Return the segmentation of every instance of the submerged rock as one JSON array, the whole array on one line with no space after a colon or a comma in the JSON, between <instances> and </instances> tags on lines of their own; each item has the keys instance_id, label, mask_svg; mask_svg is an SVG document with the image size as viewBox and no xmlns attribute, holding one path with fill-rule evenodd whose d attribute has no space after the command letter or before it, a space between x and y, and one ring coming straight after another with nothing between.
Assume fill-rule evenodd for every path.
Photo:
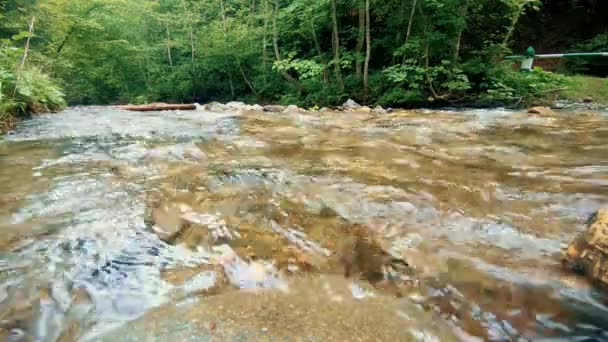
<instances>
[{"instance_id":1,"label":"submerged rock","mask_svg":"<svg viewBox=\"0 0 608 342\"><path fill-rule=\"evenodd\" d=\"M348 99L342 106L343 108L348 109L356 109L361 108L361 105L360 105L353 100L352 99Z\"/></svg>"},{"instance_id":2,"label":"submerged rock","mask_svg":"<svg viewBox=\"0 0 608 342\"><path fill-rule=\"evenodd\" d=\"M533 107L531 107L528 109L528 113L531 114L536 114L542 116L555 116L557 113L551 109L547 107L537 106Z\"/></svg>"},{"instance_id":3,"label":"submerged rock","mask_svg":"<svg viewBox=\"0 0 608 342\"><path fill-rule=\"evenodd\" d=\"M282 112L287 108L286 106L278 105L267 105L263 107L263 110L266 112L273 112L275 113Z\"/></svg>"},{"instance_id":4,"label":"submerged rock","mask_svg":"<svg viewBox=\"0 0 608 342\"><path fill-rule=\"evenodd\" d=\"M159 237L163 241L168 242L173 241L183 228L186 222L181 218L182 212L178 206L161 206L152 210L152 229Z\"/></svg>"},{"instance_id":5,"label":"submerged rock","mask_svg":"<svg viewBox=\"0 0 608 342\"><path fill-rule=\"evenodd\" d=\"M601 209L590 219L587 231L579 235L575 239L569 246L563 258L563 264L566 268L583 274L600 286L608 288L608 209Z\"/></svg>"}]
</instances>

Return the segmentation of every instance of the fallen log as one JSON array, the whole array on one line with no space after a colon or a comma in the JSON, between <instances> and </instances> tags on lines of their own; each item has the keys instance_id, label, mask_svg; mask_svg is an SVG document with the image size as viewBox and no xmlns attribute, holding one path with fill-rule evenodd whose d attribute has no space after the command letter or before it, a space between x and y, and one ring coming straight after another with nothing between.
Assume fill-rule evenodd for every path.
<instances>
[{"instance_id":1,"label":"fallen log","mask_svg":"<svg viewBox=\"0 0 608 342\"><path fill-rule=\"evenodd\" d=\"M156 103L149 103L151 104L139 105L128 105L116 106L116 108L129 111L136 111L140 112L155 111L178 110L195 110L196 106L193 104L178 104Z\"/></svg>"}]
</instances>

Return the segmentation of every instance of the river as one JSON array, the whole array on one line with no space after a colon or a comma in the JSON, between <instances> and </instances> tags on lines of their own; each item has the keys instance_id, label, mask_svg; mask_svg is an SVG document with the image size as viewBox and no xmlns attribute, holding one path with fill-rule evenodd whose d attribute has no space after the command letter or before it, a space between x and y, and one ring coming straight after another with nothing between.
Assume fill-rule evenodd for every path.
<instances>
[{"instance_id":1,"label":"river","mask_svg":"<svg viewBox=\"0 0 608 342\"><path fill-rule=\"evenodd\" d=\"M561 271L560 253L596 209L608 205L608 112L563 111L550 118L501 109L399 111L382 115L358 113L168 112L131 113L107 107L81 107L24 121L0 143L0 336L10 341L275 340L402 340L425 341L464 340L608 340L608 300L582 277ZM370 232L386 257L380 266L369 266L363 251L354 257L359 271L344 272L344 244L363 229ZM381 268L385 279L373 283L370 270ZM407 265L407 271L392 266L396 279L387 271L395 260ZM182 230L171 232L173 222Z\"/></svg>"}]
</instances>

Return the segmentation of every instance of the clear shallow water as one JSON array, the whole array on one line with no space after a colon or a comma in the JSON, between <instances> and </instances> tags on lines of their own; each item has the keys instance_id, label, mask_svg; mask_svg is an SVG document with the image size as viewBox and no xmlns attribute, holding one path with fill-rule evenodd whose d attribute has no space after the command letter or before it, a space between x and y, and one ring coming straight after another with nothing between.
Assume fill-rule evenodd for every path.
<instances>
[{"instance_id":1,"label":"clear shallow water","mask_svg":"<svg viewBox=\"0 0 608 342\"><path fill-rule=\"evenodd\" d=\"M455 338L507 340L553 338L608 339L608 311L606 299L583 279L560 271L559 252L595 210L608 204L608 118L605 113L562 112L552 119L503 110L445 111L409 111L377 116L345 113L304 114L176 112L130 113L102 107L86 107L38 117L24 123L0 143L0 229L4 230L0 242L0 333L13 339L68 340L122 339L129 340L203 337L258 339L280 339L297 334L312 340L347 337L427 340ZM415 267L416 285L406 286L402 297L371 287L365 279L344 279L334 257L355 224L380 233L386 241L386 249ZM222 236L227 244L210 243L196 233L185 234L170 244L160 239L148 217L159 205L188 208L190 219ZM270 303L270 311L254 309L262 303Z\"/></svg>"}]
</instances>

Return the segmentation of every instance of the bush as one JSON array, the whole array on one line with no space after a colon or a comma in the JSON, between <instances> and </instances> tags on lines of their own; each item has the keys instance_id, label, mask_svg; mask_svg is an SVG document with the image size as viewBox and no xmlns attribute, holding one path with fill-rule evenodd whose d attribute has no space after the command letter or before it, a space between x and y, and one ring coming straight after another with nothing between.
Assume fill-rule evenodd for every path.
<instances>
[{"instance_id":1,"label":"bush","mask_svg":"<svg viewBox=\"0 0 608 342\"><path fill-rule=\"evenodd\" d=\"M25 69L20 73L20 77L16 76L15 72L0 67L0 131L10 128L13 116L25 113L36 113L60 110L66 106L63 93L57 84L45 74L36 68Z\"/></svg>"},{"instance_id":2,"label":"bush","mask_svg":"<svg viewBox=\"0 0 608 342\"><path fill-rule=\"evenodd\" d=\"M564 72L571 74L586 74L604 77L608 77L608 58L604 57L589 57L585 58L567 58L564 62ZM570 52L608 52L608 33L603 33L586 42L574 45L570 50Z\"/></svg>"},{"instance_id":3,"label":"bush","mask_svg":"<svg viewBox=\"0 0 608 342\"><path fill-rule=\"evenodd\" d=\"M535 68L531 73L524 73L514 70L507 64L488 70L480 87L479 101L484 102L515 103L527 102L533 99L544 98L551 96L566 87L567 83L567 77L549 72L544 71L540 68Z\"/></svg>"}]
</instances>

